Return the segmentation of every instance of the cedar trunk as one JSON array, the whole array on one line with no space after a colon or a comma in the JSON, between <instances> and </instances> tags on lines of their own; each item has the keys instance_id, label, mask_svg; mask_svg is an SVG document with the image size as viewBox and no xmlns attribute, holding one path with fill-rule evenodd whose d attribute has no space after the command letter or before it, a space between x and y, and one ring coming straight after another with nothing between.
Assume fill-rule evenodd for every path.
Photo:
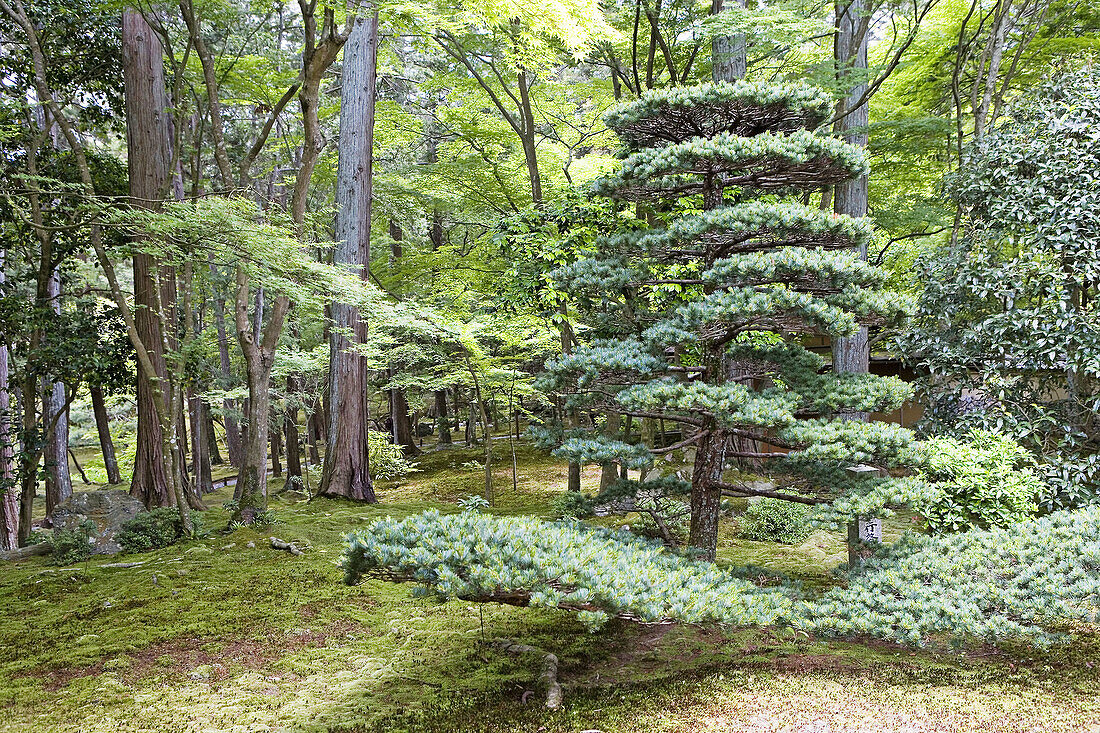
<instances>
[{"instance_id":1,"label":"cedar trunk","mask_svg":"<svg viewBox=\"0 0 1100 733\"><path fill-rule=\"evenodd\" d=\"M14 436L11 419L11 407L9 349L7 343L0 343L0 550L15 550L19 543L19 493L15 482L14 457ZM4 266L6 251L0 249L0 286L5 282Z\"/></svg>"},{"instance_id":2,"label":"cedar trunk","mask_svg":"<svg viewBox=\"0 0 1100 733\"><path fill-rule=\"evenodd\" d=\"M363 280L369 279L373 146L378 16L376 11L370 18L355 17L344 51L341 115L339 129L339 157L336 188L337 213L334 263L357 267ZM365 358L351 350L352 339L361 344L367 337L367 327L356 307L335 302L331 308L333 327L330 338L329 411L328 442L319 494L372 502L376 501L369 470L368 418L368 370Z\"/></svg>"},{"instance_id":3,"label":"cedar trunk","mask_svg":"<svg viewBox=\"0 0 1100 733\"><path fill-rule=\"evenodd\" d=\"M132 206L156 209L167 191L170 173L172 139L163 65L163 48L159 38L137 10L125 10L122 21L123 57L130 194ZM156 264L149 255L138 252L133 256L135 315L137 333L149 352L156 374L150 376L139 363L137 385L137 428L135 462L130 492L148 507L167 506L174 503L167 472L168 460L163 451L163 437L149 380L167 376L161 327L155 315L159 296L154 279Z\"/></svg>"}]
</instances>

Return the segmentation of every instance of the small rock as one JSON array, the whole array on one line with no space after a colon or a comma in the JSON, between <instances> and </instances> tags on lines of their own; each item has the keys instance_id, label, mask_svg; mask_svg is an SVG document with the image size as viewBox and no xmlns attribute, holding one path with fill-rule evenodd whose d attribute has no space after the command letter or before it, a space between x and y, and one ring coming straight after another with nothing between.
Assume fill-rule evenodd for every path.
<instances>
[{"instance_id":1,"label":"small rock","mask_svg":"<svg viewBox=\"0 0 1100 733\"><path fill-rule=\"evenodd\" d=\"M209 681L212 675L213 669L208 665L203 665L196 667L189 675L189 679L197 681Z\"/></svg>"},{"instance_id":2,"label":"small rock","mask_svg":"<svg viewBox=\"0 0 1100 733\"><path fill-rule=\"evenodd\" d=\"M201 545L190 548L183 553L186 555L206 555L213 554L213 550L211 548L204 546Z\"/></svg>"},{"instance_id":3,"label":"small rock","mask_svg":"<svg viewBox=\"0 0 1100 733\"><path fill-rule=\"evenodd\" d=\"M223 550L228 550L234 548L236 545L236 543L230 543L228 544L223 546L219 549Z\"/></svg>"},{"instance_id":4,"label":"small rock","mask_svg":"<svg viewBox=\"0 0 1100 733\"><path fill-rule=\"evenodd\" d=\"M249 541L246 545L247 548L253 549L256 547L255 542Z\"/></svg>"}]
</instances>

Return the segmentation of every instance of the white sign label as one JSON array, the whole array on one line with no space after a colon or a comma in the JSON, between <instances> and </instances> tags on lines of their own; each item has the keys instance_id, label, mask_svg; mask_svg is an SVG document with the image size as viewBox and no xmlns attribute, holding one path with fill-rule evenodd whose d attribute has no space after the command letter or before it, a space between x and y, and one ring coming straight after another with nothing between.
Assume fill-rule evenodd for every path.
<instances>
[{"instance_id":1,"label":"white sign label","mask_svg":"<svg viewBox=\"0 0 1100 733\"><path fill-rule=\"evenodd\" d=\"M858 529L860 541L864 543L878 542L882 542L882 523L880 518L860 518L858 521Z\"/></svg>"}]
</instances>

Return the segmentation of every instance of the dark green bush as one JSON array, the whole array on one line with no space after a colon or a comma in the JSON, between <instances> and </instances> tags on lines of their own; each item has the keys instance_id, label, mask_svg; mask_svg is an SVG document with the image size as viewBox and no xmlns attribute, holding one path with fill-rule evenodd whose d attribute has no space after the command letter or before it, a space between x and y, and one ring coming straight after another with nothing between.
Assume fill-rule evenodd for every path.
<instances>
[{"instance_id":1,"label":"dark green bush","mask_svg":"<svg viewBox=\"0 0 1100 733\"><path fill-rule=\"evenodd\" d=\"M166 547L184 539L184 530L178 509L171 507L160 507L141 513L122 524L116 538L123 551L131 553L147 552L156 549ZM199 534L201 523L200 517L193 513L191 517L197 534Z\"/></svg>"},{"instance_id":2,"label":"dark green bush","mask_svg":"<svg viewBox=\"0 0 1100 733\"><path fill-rule=\"evenodd\" d=\"M740 519L740 535L748 539L760 541L772 541L790 544L795 544L804 540L812 530L807 517L810 508L806 505L774 498L763 498L756 502L751 503Z\"/></svg>"},{"instance_id":3,"label":"dark green bush","mask_svg":"<svg viewBox=\"0 0 1100 733\"><path fill-rule=\"evenodd\" d=\"M86 520L76 528L68 530L54 530L52 544L52 560L55 565L69 565L87 560L92 554L92 539L98 531L97 525L92 520Z\"/></svg>"},{"instance_id":4,"label":"dark green bush","mask_svg":"<svg viewBox=\"0 0 1100 733\"><path fill-rule=\"evenodd\" d=\"M563 517L570 517L583 518L591 516L596 505L596 501L591 495L576 491L568 491L553 499L552 505L557 515Z\"/></svg>"}]
</instances>

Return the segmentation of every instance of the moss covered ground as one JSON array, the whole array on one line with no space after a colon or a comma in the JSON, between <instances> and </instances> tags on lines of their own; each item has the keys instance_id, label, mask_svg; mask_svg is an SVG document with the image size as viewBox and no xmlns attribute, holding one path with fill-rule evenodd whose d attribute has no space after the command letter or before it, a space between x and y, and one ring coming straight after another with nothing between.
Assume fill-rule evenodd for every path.
<instances>
[{"instance_id":1,"label":"moss covered ground","mask_svg":"<svg viewBox=\"0 0 1100 733\"><path fill-rule=\"evenodd\" d=\"M612 624L592 636L568 613L413 598L408 587L373 581L347 588L336 565L344 533L380 516L401 516L431 507L457 511L456 501L482 489L477 451L457 449L428 453L408 481L382 487L377 506L314 499L272 486L277 525L260 529L238 529L144 555L103 557L60 569L40 557L3 565L0 583L0 731L475 731L1095 731L1100 732L1100 640L1082 636L1068 646L1041 652L1023 648L922 652L881 644L823 642L776 631ZM830 583L830 569L845 558L841 536L817 531L799 546L739 541L731 524L723 529L721 561L762 565L818 586ZM517 489L501 444L494 513L552 515L551 501L564 488L565 466L526 447L520 452ZM503 636L552 652L560 658L566 705L556 713L542 709L533 691L539 660L501 655L489 642ZM229 513L219 507L232 491L226 488L208 497L207 526L224 528ZM309 547L300 558L269 547L271 535ZM584 472L586 489L595 489L597 472ZM135 567L105 567L118 562L140 562ZM897 520L887 531L900 532L905 520Z\"/></svg>"}]
</instances>

